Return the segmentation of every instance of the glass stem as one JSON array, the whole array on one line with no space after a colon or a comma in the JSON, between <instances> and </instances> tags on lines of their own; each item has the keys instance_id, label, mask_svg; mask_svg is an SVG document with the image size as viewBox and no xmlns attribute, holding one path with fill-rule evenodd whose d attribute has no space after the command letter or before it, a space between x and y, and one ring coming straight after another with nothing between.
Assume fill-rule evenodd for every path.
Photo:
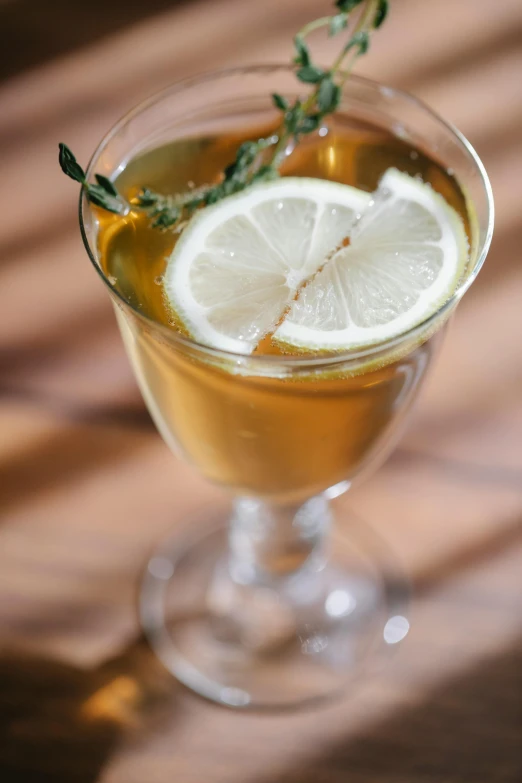
<instances>
[{"instance_id":1,"label":"glass stem","mask_svg":"<svg viewBox=\"0 0 522 783\"><path fill-rule=\"evenodd\" d=\"M245 585L249 584L272 585L304 571L320 570L325 560L325 543L331 523L331 514L327 498L319 494L300 505L273 504L254 498L240 497L235 500L230 527L229 544L229 568L232 579L237 583Z\"/></svg>"}]
</instances>

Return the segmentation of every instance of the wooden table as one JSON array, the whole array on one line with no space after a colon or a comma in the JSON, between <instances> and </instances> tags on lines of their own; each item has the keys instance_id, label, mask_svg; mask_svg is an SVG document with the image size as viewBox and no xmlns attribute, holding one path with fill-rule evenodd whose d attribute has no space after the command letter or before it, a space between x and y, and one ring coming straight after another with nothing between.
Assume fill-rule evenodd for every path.
<instances>
[{"instance_id":1,"label":"wooden table","mask_svg":"<svg viewBox=\"0 0 522 783\"><path fill-rule=\"evenodd\" d=\"M403 783L518 783L522 778L522 536L522 300L521 143L522 5L519 0L392 1L392 13L359 71L416 92L466 133L482 156L493 182L498 214L496 235L486 267L459 309L449 338L400 447L379 474L337 504L340 515L351 503L392 545L417 589L412 633L390 663L328 709L284 716L253 716L220 710L192 697L173 682L140 640L134 608L137 574L150 547L207 503L225 505L227 499L168 453L145 413L118 336L108 299L85 256L76 223L76 190L57 170L56 143L65 139L84 162L102 134L124 110L167 82L203 69L237 63L288 59L290 33L331 6L326 0L200 0L196 2L81 3L4 0L0 4L3 82L0 86L0 268L2 300L0 311L0 481L3 516L0 531L0 776L2 783Z\"/></svg>"}]
</instances>

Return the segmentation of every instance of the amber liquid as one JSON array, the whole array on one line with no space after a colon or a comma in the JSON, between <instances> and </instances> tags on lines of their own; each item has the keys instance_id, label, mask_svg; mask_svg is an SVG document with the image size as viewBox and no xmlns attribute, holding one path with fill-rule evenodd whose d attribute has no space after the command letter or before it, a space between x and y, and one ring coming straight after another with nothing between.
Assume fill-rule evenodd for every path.
<instances>
[{"instance_id":1,"label":"amber liquid","mask_svg":"<svg viewBox=\"0 0 522 783\"><path fill-rule=\"evenodd\" d=\"M434 337L409 345L406 351L379 357L380 361L356 367L351 363L336 362L333 368L280 373L248 362L240 369L230 359L202 355L174 338L183 329L164 299L161 282L166 262L178 237L170 232L160 233L138 214L122 217L100 214L99 246L103 269L110 281L132 308L166 328L158 329L126 308L117 310L122 333L147 405L163 437L173 448L177 448L209 478L244 494L258 495L281 501L298 501L359 474L366 465L385 454L425 372L434 349ZM308 138L290 155L282 174L330 179L372 192L386 169L392 166L427 181L460 213L469 231L469 223L465 200L456 180L441 166L406 143L382 131L338 121L323 137ZM130 197L144 184L162 193L174 193L217 180L243 139L257 137L265 128L251 133L177 141L145 153L131 161L118 178L118 187ZM279 354L268 336L257 348L256 353Z\"/></svg>"}]
</instances>

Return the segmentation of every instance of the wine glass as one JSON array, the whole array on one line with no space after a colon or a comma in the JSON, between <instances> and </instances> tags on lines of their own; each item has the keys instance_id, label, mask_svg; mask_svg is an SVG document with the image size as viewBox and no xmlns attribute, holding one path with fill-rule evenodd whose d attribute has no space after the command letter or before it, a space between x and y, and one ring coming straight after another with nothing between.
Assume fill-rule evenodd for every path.
<instances>
[{"instance_id":1,"label":"wine glass","mask_svg":"<svg viewBox=\"0 0 522 783\"><path fill-rule=\"evenodd\" d=\"M147 407L166 443L210 479L232 491L234 499L228 520L209 510L202 520L187 520L187 533L165 541L148 561L141 592L140 613L145 632L163 663L188 687L213 701L233 707L290 707L336 695L378 652L402 639L408 630L401 584L384 544L353 519L345 523L346 536L334 535L330 501L378 465L389 454L439 344L445 324L483 265L492 236L493 204L489 181L477 154L462 135L409 94L353 76L346 82L337 117L384 131L408 142L454 173L466 198L471 217L470 260L467 273L452 297L424 322L394 339L363 350L323 356L240 355L204 346L147 317L120 293L103 270L98 253L96 217L84 194L79 207L84 244L112 299L123 340ZM296 94L294 69L282 66L259 66L207 74L180 82L137 107L112 129L95 152L87 172L90 181L96 172L114 177L135 156L175 139L207 137L275 121L270 93ZM354 164L386 167L395 161L377 163L362 158Z\"/></svg>"}]
</instances>

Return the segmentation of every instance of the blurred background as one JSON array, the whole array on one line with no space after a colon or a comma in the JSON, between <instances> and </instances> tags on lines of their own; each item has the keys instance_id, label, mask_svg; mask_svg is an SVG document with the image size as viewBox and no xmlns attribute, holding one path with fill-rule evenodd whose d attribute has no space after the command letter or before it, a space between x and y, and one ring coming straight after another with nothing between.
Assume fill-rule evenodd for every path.
<instances>
[{"instance_id":1,"label":"blurred background","mask_svg":"<svg viewBox=\"0 0 522 783\"><path fill-rule=\"evenodd\" d=\"M82 248L76 217L77 190L57 169L57 143L65 140L84 164L106 129L137 101L175 80L203 70L244 63L289 60L291 37L305 22L329 12L331 0L89 0L0 0L0 506L0 780L4 783L138 783L171 780L181 783L440 783L519 782L522 778L521 734L522 726L522 268L520 260L522 241L522 3L518 0L433 0L391 0L390 16L357 71L415 93L465 133L480 153L492 180L497 210L496 233L486 266L460 307L439 360L398 450L376 476L337 503L339 515L350 505L389 541L416 589L412 631L404 646L382 671L326 711L274 717L237 715L205 705L176 687L140 640L134 609L136 578L152 545L205 505L225 506L228 499L169 453L149 421L124 354L108 299ZM317 40L317 58L329 62L326 42Z\"/></svg>"}]
</instances>

